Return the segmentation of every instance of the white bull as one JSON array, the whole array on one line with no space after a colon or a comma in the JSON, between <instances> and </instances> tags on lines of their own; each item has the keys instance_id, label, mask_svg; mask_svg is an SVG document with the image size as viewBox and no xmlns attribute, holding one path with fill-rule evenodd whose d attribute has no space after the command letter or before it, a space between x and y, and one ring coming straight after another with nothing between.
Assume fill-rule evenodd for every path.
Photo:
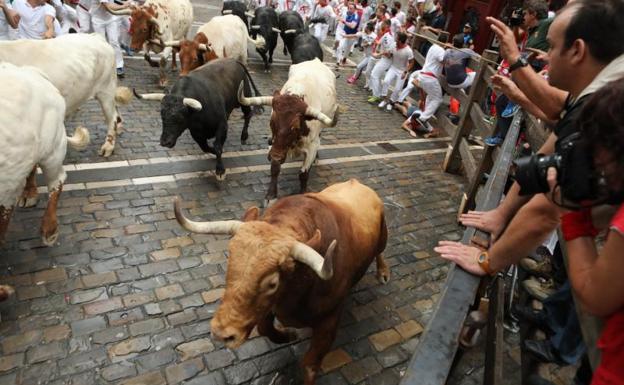
<instances>
[{"instance_id":1,"label":"white bull","mask_svg":"<svg viewBox=\"0 0 624 385\"><path fill-rule=\"evenodd\" d=\"M167 82L165 69L168 57L173 53L172 62L172 69L176 68L175 54L170 47L163 44L168 41L181 40L187 37L193 21L193 8L190 0L147 0L141 7L134 6L130 8L117 11L108 11L117 15L131 15L132 20L130 29L131 39L131 48L137 51L143 49L145 53L145 59L153 67L160 66L160 77L159 84L164 87ZM160 54L160 63L154 63L149 56L150 51Z\"/></svg>"},{"instance_id":2,"label":"white bull","mask_svg":"<svg viewBox=\"0 0 624 385\"><path fill-rule=\"evenodd\" d=\"M248 41L258 47L264 47L265 42L261 35L255 41L251 38L244 23L238 16L232 15L226 15L224 16L215 16L211 20L200 27L193 41L186 40L166 42L165 44L179 49L180 65L181 66L180 75L184 75L208 61L218 57L225 57L232 58L246 65L248 57ZM193 60L198 57L202 58L201 61Z\"/></svg>"},{"instance_id":3,"label":"white bull","mask_svg":"<svg viewBox=\"0 0 624 385\"><path fill-rule=\"evenodd\" d=\"M36 165L40 166L46 181L49 195L48 204L42 222L41 230L43 243L49 246L55 242L58 236L58 224L56 216L56 208L66 175L63 166L67 144L79 149L85 147L88 143L89 137L86 128L79 127L73 137L67 139L64 123L66 104L61 94L39 69L32 67L20 67L7 63L0 63L0 76L4 84L0 89L0 165L0 241L4 239L12 211L21 194L27 192L37 194L35 182ZM23 195L21 200L29 199Z\"/></svg>"},{"instance_id":4,"label":"white bull","mask_svg":"<svg viewBox=\"0 0 624 385\"><path fill-rule=\"evenodd\" d=\"M0 42L0 60L17 65L29 65L40 69L60 92L65 99L66 109L66 116L70 116L86 101L93 98L97 99L104 114L107 126L107 134L105 142L101 147L100 154L106 157L110 156L114 149L117 134L121 131L121 124L122 120L117 109L117 102L126 102L121 91L117 89L117 79L115 69L115 57L113 49L102 37L94 34L66 34L54 39L44 40L30 40L4 41Z\"/></svg>"},{"instance_id":5,"label":"white bull","mask_svg":"<svg viewBox=\"0 0 624 385\"><path fill-rule=\"evenodd\" d=\"M305 192L310 168L317 155L320 144L320 134L323 127L336 125L338 117L338 108L335 85L335 74L324 64L319 59L315 59L290 66L289 76L287 81L279 92L275 92L273 96L245 98L239 88L239 99L242 105L270 105L273 109L270 122L272 134L272 145L268 155L271 162L271 183L265 199L269 200L277 197L277 179L282 164L288 158L303 154L304 158L299 177L301 193Z\"/></svg>"}]
</instances>

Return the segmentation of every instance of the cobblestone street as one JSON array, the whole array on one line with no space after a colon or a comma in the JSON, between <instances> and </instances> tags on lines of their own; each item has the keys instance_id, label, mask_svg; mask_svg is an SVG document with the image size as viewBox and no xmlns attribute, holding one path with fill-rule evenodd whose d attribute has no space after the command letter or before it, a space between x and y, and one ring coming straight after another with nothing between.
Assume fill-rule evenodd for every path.
<instances>
[{"instance_id":1,"label":"cobblestone street","mask_svg":"<svg viewBox=\"0 0 624 385\"><path fill-rule=\"evenodd\" d=\"M43 193L36 208L15 210L5 244L0 247L1 282L14 286L17 294L0 305L0 384L128 385L299 384L302 378L299 363L309 344L309 330L299 330L299 340L279 346L253 332L251 340L233 351L210 338L210 321L224 291L228 237L188 233L177 224L173 211L173 197L181 196L187 213L196 220L240 219L248 207L261 205L270 180L269 165L266 159L270 109L252 119L247 144L241 145L242 114L238 109L232 114L224 161L228 177L221 183L214 178L215 160L201 151L186 131L172 150L160 146L160 103L135 100L120 109L125 123L114 153L108 160L97 154L107 132L98 104L90 100L66 125L69 133L80 123L90 130L91 143L84 152L69 150L65 161L68 178L58 208L60 235L54 247L44 247L38 231L48 197ZM401 129L402 115L384 112L366 102L367 94L360 85L347 85L348 68L337 80L338 99L344 111L336 127L323 129L318 163L311 168L309 191L319 191L333 183L355 178L374 189L384 201L390 238L384 254L393 274L388 285L378 284L372 267L347 298L335 344L325 360L317 384L397 384L437 301L448 267L432 250L439 239L459 240L461 229L455 224L464 178L440 171L449 138L414 139ZM283 55L280 39L271 73L264 73L259 56L250 50L250 73L263 96L279 89L286 79L290 58ZM121 83L140 92L157 92L158 70L147 65L140 55L126 59L126 77ZM279 197L298 192L299 159L285 164L279 183ZM220 4L214 0L196 0L194 30L219 12ZM325 62L333 63L330 52L325 51ZM170 86L178 73L170 73Z\"/></svg>"}]
</instances>

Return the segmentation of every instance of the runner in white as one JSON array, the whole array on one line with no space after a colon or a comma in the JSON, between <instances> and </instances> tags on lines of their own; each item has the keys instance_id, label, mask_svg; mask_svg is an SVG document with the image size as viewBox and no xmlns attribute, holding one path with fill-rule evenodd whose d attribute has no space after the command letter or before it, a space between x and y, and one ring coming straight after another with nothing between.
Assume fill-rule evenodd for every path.
<instances>
[{"instance_id":1,"label":"runner in white","mask_svg":"<svg viewBox=\"0 0 624 385\"><path fill-rule=\"evenodd\" d=\"M399 95L403 87L403 84L408 73L408 70L412 69L414 62L414 55L411 47L406 44L407 36L405 32L398 32L396 36L396 49L393 54L392 59L392 63L385 76L383 82L381 94L384 99L379 103L378 107L383 108L385 107L387 111L391 111L394 103L398 101ZM393 85L393 91L388 102L387 95L390 85Z\"/></svg>"},{"instance_id":2,"label":"runner in white","mask_svg":"<svg viewBox=\"0 0 624 385\"><path fill-rule=\"evenodd\" d=\"M54 28L54 22L56 14L54 8L43 0L15 0L12 5L13 9L19 17L18 32L19 39L48 39L55 37Z\"/></svg>"}]
</instances>

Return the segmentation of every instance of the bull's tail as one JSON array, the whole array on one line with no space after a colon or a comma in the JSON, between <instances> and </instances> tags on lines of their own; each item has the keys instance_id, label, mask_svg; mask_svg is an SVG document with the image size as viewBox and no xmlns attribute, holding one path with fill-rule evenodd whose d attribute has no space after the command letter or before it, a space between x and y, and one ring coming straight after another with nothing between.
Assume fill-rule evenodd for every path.
<instances>
[{"instance_id":1,"label":"bull's tail","mask_svg":"<svg viewBox=\"0 0 624 385\"><path fill-rule=\"evenodd\" d=\"M254 92L255 92L255 96L261 96L261 95L254 82L248 70L244 64L240 62L236 62L241 66L244 71L247 78L252 87ZM254 109L254 113L259 114L263 112L264 110L263 106L254 106L253 109Z\"/></svg>"},{"instance_id":2,"label":"bull's tail","mask_svg":"<svg viewBox=\"0 0 624 385\"><path fill-rule=\"evenodd\" d=\"M132 99L132 91L127 87L117 87L115 93L115 102L118 104L128 104Z\"/></svg>"},{"instance_id":3,"label":"bull's tail","mask_svg":"<svg viewBox=\"0 0 624 385\"><path fill-rule=\"evenodd\" d=\"M85 128L80 126L76 128L73 136L67 137L67 141L69 145L73 148L77 150L82 150L86 148L89 143L90 138L89 137L89 131Z\"/></svg>"},{"instance_id":4,"label":"bull's tail","mask_svg":"<svg viewBox=\"0 0 624 385\"><path fill-rule=\"evenodd\" d=\"M258 49L266 49L266 42L263 36L259 34L257 35L255 41L248 33L247 37L249 41L250 42Z\"/></svg>"}]
</instances>

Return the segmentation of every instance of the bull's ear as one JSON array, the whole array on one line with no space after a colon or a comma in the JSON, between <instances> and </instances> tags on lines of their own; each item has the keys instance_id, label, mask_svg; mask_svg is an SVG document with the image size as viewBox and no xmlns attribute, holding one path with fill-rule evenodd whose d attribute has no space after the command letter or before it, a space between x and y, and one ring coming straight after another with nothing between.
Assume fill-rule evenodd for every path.
<instances>
[{"instance_id":1,"label":"bull's ear","mask_svg":"<svg viewBox=\"0 0 624 385\"><path fill-rule=\"evenodd\" d=\"M280 95L280 91L279 90L275 90L273 94L273 97L276 97Z\"/></svg>"},{"instance_id":2,"label":"bull's ear","mask_svg":"<svg viewBox=\"0 0 624 385\"><path fill-rule=\"evenodd\" d=\"M315 233L307 242L306 240L306 245L317 251L321 248L321 242L322 238L321 233L319 229L316 229Z\"/></svg>"},{"instance_id":3,"label":"bull's ear","mask_svg":"<svg viewBox=\"0 0 624 385\"><path fill-rule=\"evenodd\" d=\"M243 216L243 222L254 221L258 219L259 215L259 208L255 206L248 208Z\"/></svg>"},{"instance_id":4,"label":"bull's ear","mask_svg":"<svg viewBox=\"0 0 624 385\"><path fill-rule=\"evenodd\" d=\"M198 32L194 39L195 41L196 42L200 44L207 44L208 42L208 40L206 36L203 32Z\"/></svg>"}]
</instances>

